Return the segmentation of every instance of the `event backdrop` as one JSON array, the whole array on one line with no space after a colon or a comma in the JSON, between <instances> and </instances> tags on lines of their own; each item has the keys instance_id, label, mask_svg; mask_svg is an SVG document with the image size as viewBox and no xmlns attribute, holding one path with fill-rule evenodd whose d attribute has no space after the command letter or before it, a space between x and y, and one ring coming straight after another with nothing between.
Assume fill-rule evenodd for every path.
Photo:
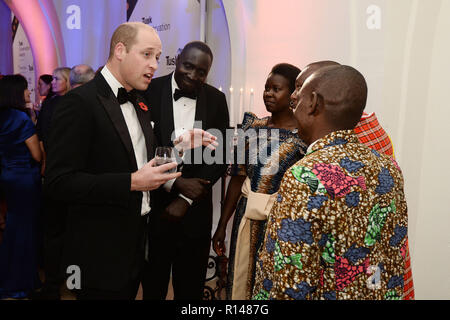
<instances>
[{"instance_id":1,"label":"event backdrop","mask_svg":"<svg viewBox=\"0 0 450 320\"><path fill-rule=\"evenodd\" d=\"M112 34L117 26L126 21L126 0L53 0L54 5L58 16L64 41L66 60L66 66L71 67L77 64L85 63L91 65L95 70L100 66L104 65L109 54L109 45Z\"/></svg>"},{"instance_id":2,"label":"event backdrop","mask_svg":"<svg viewBox=\"0 0 450 320\"><path fill-rule=\"evenodd\" d=\"M104 64L108 56L110 38L115 28L120 24L126 21L127 0L98 0L94 1L86 0L2 0L2 5L7 4L12 12L12 26L15 31L13 46L13 58L14 72L23 74L28 78L30 88L33 92L35 85L35 80L42 74L51 74L54 68L62 66L72 67L77 64L84 63L90 65L96 69Z\"/></svg>"},{"instance_id":3,"label":"event backdrop","mask_svg":"<svg viewBox=\"0 0 450 320\"><path fill-rule=\"evenodd\" d=\"M31 93L31 101L34 101L35 97L35 70L32 51L31 52L31 47L27 37L22 27L19 23L16 17L13 16L11 22L13 29L13 45L12 49L13 59L13 69L15 74L19 73L23 75L27 79L28 83L28 87Z\"/></svg>"},{"instance_id":4,"label":"event backdrop","mask_svg":"<svg viewBox=\"0 0 450 320\"><path fill-rule=\"evenodd\" d=\"M0 74L9 74L13 72L12 55L12 39L11 16L11 11L7 5L2 1L0 1L0 63Z\"/></svg>"},{"instance_id":5,"label":"event backdrop","mask_svg":"<svg viewBox=\"0 0 450 320\"><path fill-rule=\"evenodd\" d=\"M24 1L2 0L2 6L8 5L13 9L12 18L17 17L14 22L17 29L16 35L13 45L13 58L14 72L24 74L29 80L30 88L34 91L35 79L45 73L51 73L54 68L61 66L71 67L83 63L90 65L95 70L104 64L109 54L109 43L113 32L117 26L126 21L139 21L152 26L156 29L163 43L163 50L158 70L156 76L168 74L174 70L176 57L186 43L200 38L200 3L196 0L181 1L177 0L154 1L132 0L30 0ZM45 32L45 38L38 31ZM8 11L2 9L1 14Z\"/></svg>"},{"instance_id":6,"label":"event backdrop","mask_svg":"<svg viewBox=\"0 0 450 320\"><path fill-rule=\"evenodd\" d=\"M200 5L198 0L187 0L183 1L175 0L153 1L135 0L129 0L130 7L128 11L129 17L129 21L137 21L145 23L155 28L159 35L163 45L159 68L154 77L163 76L175 70L175 59L186 43L196 40L200 40Z\"/></svg>"}]
</instances>

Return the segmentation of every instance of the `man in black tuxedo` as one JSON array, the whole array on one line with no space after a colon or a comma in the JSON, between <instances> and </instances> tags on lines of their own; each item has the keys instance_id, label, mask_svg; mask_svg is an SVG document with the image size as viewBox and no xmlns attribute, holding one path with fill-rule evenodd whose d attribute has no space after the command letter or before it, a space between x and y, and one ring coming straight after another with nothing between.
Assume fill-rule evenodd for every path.
<instances>
[{"instance_id":1,"label":"man in black tuxedo","mask_svg":"<svg viewBox=\"0 0 450 320\"><path fill-rule=\"evenodd\" d=\"M60 271L60 262L61 258L66 217L65 212L65 206L44 194L43 197L43 235L44 244L43 249L43 270L45 278L44 284L40 291L33 294L31 298L35 300L60 300L60 288L64 278ZM60 97L56 96L46 103L46 108L41 113L36 126L36 130L40 139L41 149L45 155L48 148L48 143L49 131L51 127L51 118L53 109ZM81 64L73 67L70 72L70 82L72 89L82 85L88 82L94 78L94 72L89 65ZM41 172L43 173L45 169L45 161L42 162Z\"/></svg>"},{"instance_id":2,"label":"man in black tuxedo","mask_svg":"<svg viewBox=\"0 0 450 320\"><path fill-rule=\"evenodd\" d=\"M48 152L45 187L53 197L67 205L67 215L62 268L65 273L69 266L77 266L81 272L81 288L76 286L77 299L134 299L141 279L144 257L144 251L147 217L155 201L149 192L169 180L179 177L180 173L166 173L177 166L175 162L156 167L153 158L156 141L152 131L150 114L147 104L133 89L143 90L147 88L156 69L161 51L161 42L155 30L144 23L126 23L119 26L112 36L109 58L105 67L92 81L71 91L62 98L54 112Z\"/></svg>"},{"instance_id":3,"label":"man in black tuxedo","mask_svg":"<svg viewBox=\"0 0 450 320\"><path fill-rule=\"evenodd\" d=\"M152 118L155 123L154 132L161 144L170 146L172 138L196 126L201 126L202 130L215 129L220 131L223 138L218 140L222 155L216 154L218 161L213 164L207 164L204 160L190 154L182 168L182 177L167 183L161 188L157 190L158 200L150 217L148 262L146 266L143 284L144 290L144 299L166 299L171 269L174 299L202 299L210 247L213 209L212 202L212 186L226 172L226 164L222 157L225 153L225 131L229 124L229 116L225 96L222 92L205 83L213 58L210 48L203 42L196 41L187 44L177 58L175 72L166 76L154 79L144 95L152 108Z\"/></svg>"}]
</instances>

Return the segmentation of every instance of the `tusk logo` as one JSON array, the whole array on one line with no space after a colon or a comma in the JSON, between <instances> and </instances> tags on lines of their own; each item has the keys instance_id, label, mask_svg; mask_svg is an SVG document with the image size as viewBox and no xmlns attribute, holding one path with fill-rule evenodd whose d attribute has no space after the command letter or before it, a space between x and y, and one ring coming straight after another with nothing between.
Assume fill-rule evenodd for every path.
<instances>
[{"instance_id":1,"label":"tusk logo","mask_svg":"<svg viewBox=\"0 0 450 320\"><path fill-rule=\"evenodd\" d=\"M150 16L148 17L142 17L142 21L144 24L148 24L148 25L152 23L152 17Z\"/></svg>"},{"instance_id":2,"label":"tusk logo","mask_svg":"<svg viewBox=\"0 0 450 320\"><path fill-rule=\"evenodd\" d=\"M176 60L180 53L181 53L182 49L180 48L179 47L175 56L166 56L166 65L169 66L175 66L176 64Z\"/></svg>"}]
</instances>

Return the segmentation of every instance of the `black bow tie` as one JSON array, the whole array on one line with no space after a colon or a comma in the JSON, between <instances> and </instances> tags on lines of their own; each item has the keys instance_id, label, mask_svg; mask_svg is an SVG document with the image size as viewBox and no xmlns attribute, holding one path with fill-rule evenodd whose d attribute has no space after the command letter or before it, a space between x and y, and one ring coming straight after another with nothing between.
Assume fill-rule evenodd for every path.
<instances>
[{"instance_id":1,"label":"black bow tie","mask_svg":"<svg viewBox=\"0 0 450 320\"><path fill-rule=\"evenodd\" d=\"M136 101L136 98L134 94L133 90L129 92L126 91L125 88L121 87L123 88L119 88L117 99L121 105L129 101L130 102L134 105Z\"/></svg>"},{"instance_id":2,"label":"black bow tie","mask_svg":"<svg viewBox=\"0 0 450 320\"><path fill-rule=\"evenodd\" d=\"M182 97L186 97L195 100L197 96L195 91L191 93L188 93L184 91L177 89L175 89L174 98L175 101Z\"/></svg>"}]
</instances>

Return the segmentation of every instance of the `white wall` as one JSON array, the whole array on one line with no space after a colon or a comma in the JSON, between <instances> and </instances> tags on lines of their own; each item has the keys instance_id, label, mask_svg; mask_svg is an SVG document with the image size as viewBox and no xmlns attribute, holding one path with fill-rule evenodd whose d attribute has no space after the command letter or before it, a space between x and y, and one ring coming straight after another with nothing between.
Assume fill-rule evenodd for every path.
<instances>
[{"instance_id":1,"label":"white wall","mask_svg":"<svg viewBox=\"0 0 450 320\"><path fill-rule=\"evenodd\" d=\"M405 176L405 189L409 211L409 232L413 273L417 299L450 299L450 276L448 272L450 265L450 211L445 204L447 185L450 175L445 166L450 157L449 134L446 129L450 116L450 108L446 105L450 97L448 74L450 70L450 0L423 1L419 0L280 0L276 1L262 0L223 0L230 32L231 48L231 86L245 89L245 104L249 103L248 92L252 87L255 92L255 102L253 111L260 116L267 115L261 98L266 77L272 66L280 62L290 62L302 68L310 62L327 59L354 66L365 75L369 88L367 110L376 112L381 123L393 140L396 156ZM239 97L235 94L233 106L236 112L239 106Z\"/></svg>"}]
</instances>

